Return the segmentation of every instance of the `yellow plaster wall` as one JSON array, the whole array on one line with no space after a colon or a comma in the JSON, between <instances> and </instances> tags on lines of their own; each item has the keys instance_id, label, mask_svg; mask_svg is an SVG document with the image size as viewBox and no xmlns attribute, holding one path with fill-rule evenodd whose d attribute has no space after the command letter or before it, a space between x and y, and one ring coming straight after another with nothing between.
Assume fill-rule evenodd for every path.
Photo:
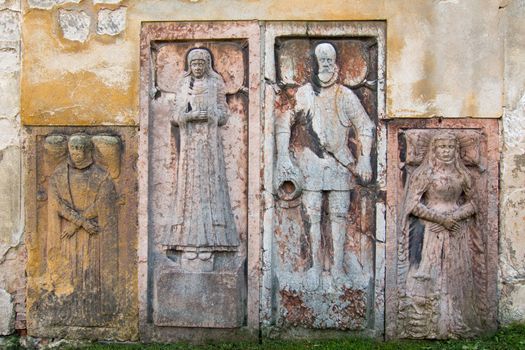
<instances>
[{"instance_id":1,"label":"yellow plaster wall","mask_svg":"<svg viewBox=\"0 0 525 350\"><path fill-rule=\"evenodd\" d=\"M387 117L500 117L502 113L503 69L503 41L500 28L501 10L499 0L290 0L124 0L120 5L93 5L92 0L84 0L77 4L62 4L61 8L82 9L92 17L90 38L84 43L71 42L63 38L57 23L57 7L50 10L31 9L24 0L23 19L23 53L21 91L21 111L23 125L92 125L99 124L134 125L138 123L139 103L139 44L141 23L147 21L266 20L387 20ZM127 6L127 30L116 37L95 35L97 9L114 7Z\"/></svg>"}]
</instances>

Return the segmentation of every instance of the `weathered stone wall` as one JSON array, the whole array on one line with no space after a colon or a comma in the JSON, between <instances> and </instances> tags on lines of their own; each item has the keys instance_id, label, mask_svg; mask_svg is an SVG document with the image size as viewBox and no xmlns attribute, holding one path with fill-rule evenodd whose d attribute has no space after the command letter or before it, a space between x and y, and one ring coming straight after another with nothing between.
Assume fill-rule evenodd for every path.
<instances>
[{"instance_id":1,"label":"weathered stone wall","mask_svg":"<svg viewBox=\"0 0 525 350\"><path fill-rule=\"evenodd\" d=\"M221 1L115 1L107 2L33 0L24 5L23 22L24 47L30 48L23 56L25 71L22 78L22 115L24 124L59 124L68 123L87 125L98 123L136 124L138 113L139 40L141 23L148 21L262 20L387 20L387 117L487 117L498 118L502 115L503 65L502 14L499 1L481 2L477 0L457 1L432 1L415 3L408 1L353 1L342 6L338 0L322 1L230 1L226 7ZM117 32L123 25L126 29L116 35L99 34L104 27ZM107 17L105 9L120 10ZM108 20L112 23L100 23L99 19ZM47 98L51 89L54 98ZM66 20L64 16L75 19Z\"/></svg>"},{"instance_id":2,"label":"weathered stone wall","mask_svg":"<svg viewBox=\"0 0 525 350\"><path fill-rule=\"evenodd\" d=\"M23 243L23 235L21 175L20 120L20 68L21 46L20 36L21 30L21 20L20 1L9 0L0 2L0 140L0 175L2 179L0 183L0 328L0 336L12 333L16 329L25 329L25 307L24 303L25 287L25 276L24 267L26 259L25 249Z\"/></svg>"},{"instance_id":3,"label":"weathered stone wall","mask_svg":"<svg viewBox=\"0 0 525 350\"><path fill-rule=\"evenodd\" d=\"M501 168L500 231L500 282L499 286L500 294L499 317L501 322L523 321L525 317L525 241L523 235L523 223L525 219L525 170L523 166L525 146L525 64L524 60L525 50L525 26L522 22L525 18L525 1L509 1L502 5L505 38L504 43L504 114L502 120L503 127Z\"/></svg>"},{"instance_id":4,"label":"weathered stone wall","mask_svg":"<svg viewBox=\"0 0 525 350\"><path fill-rule=\"evenodd\" d=\"M315 1L241 0L222 1L208 0L0 0L0 199L0 335L25 328L25 270L26 254L23 242L24 225L22 212L21 129L28 126L138 126L140 110L140 34L142 23L152 21L230 21L249 20L272 21L386 21L386 106L380 119L441 117L448 118L501 118L500 236L499 319L504 322L525 320L525 241L521 234L525 208L525 65L523 61L525 46L525 0L480 1L476 0L396 1L386 0L342 2L338 0ZM147 158L138 161L138 167L146 167ZM264 148L274 140L264 139ZM138 245L138 256L145 256ZM271 304L263 304L263 313Z\"/></svg>"}]
</instances>

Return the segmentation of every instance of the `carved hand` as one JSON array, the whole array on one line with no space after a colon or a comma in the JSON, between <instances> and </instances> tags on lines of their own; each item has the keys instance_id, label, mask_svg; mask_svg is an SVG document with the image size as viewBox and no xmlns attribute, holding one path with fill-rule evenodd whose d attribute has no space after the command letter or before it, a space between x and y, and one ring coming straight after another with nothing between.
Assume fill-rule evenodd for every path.
<instances>
[{"instance_id":1,"label":"carved hand","mask_svg":"<svg viewBox=\"0 0 525 350\"><path fill-rule=\"evenodd\" d=\"M68 224L64 230L62 232L61 237L62 239L66 238L70 238L78 231L79 227L73 224Z\"/></svg>"},{"instance_id":2,"label":"carved hand","mask_svg":"<svg viewBox=\"0 0 525 350\"><path fill-rule=\"evenodd\" d=\"M197 110L190 112L190 116L189 120L192 121L198 122L207 121L208 119L208 114L206 110Z\"/></svg>"},{"instance_id":3,"label":"carved hand","mask_svg":"<svg viewBox=\"0 0 525 350\"><path fill-rule=\"evenodd\" d=\"M357 164L355 168L355 171L364 183L367 183L371 181L372 177L372 172L371 165L370 156L360 156Z\"/></svg>"},{"instance_id":4,"label":"carved hand","mask_svg":"<svg viewBox=\"0 0 525 350\"><path fill-rule=\"evenodd\" d=\"M277 163L277 178L281 180L285 180L290 178L296 174L297 173L297 169L296 168L291 161L289 157L279 157Z\"/></svg>"},{"instance_id":5,"label":"carved hand","mask_svg":"<svg viewBox=\"0 0 525 350\"><path fill-rule=\"evenodd\" d=\"M90 234L94 235L99 233L100 229L98 225L90 220L86 220L82 225L83 228Z\"/></svg>"},{"instance_id":6,"label":"carved hand","mask_svg":"<svg viewBox=\"0 0 525 350\"><path fill-rule=\"evenodd\" d=\"M448 230L454 233L455 233L459 232L460 226L459 222L452 217L454 216L447 215L441 224Z\"/></svg>"}]
</instances>

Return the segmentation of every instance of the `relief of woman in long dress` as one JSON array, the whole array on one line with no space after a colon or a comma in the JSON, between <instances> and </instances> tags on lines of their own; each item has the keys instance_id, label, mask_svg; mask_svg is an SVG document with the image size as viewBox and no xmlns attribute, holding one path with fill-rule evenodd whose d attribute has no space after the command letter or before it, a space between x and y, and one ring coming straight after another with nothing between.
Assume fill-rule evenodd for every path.
<instances>
[{"instance_id":1,"label":"relief of woman in long dress","mask_svg":"<svg viewBox=\"0 0 525 350\"><path fill-rule=\"evenodd\" d=\"M477 211L473 179L460 157L459 150L459 142L456 136L450 132L440 131L435 134L430 142L427 154L421 165L415 170L408 180L402 214L401 232L398 243L399 260L398 264L399 306L399 333L402 337L415 338L451 338L472 336L480 332L484 306L483 291L484 262L480 259L484 254L483 243L476 222Z\"/></svg>"},{"instance_id":2,"label":"relief of woman in long dress","mask_svg":"<svg viewBox=\"0 0 525 350\"><path fill-rule=\"evenodd\" d=\"M175 96L172 123L180 129L180 142L178 163L174 220L171 230L165 237L163 244L171 249L205 259L209 258L211 252L236 250L239 242L231 207L226 176L223 148L219 128L228 122L228 106L226 102L225 85L221 76L213 70L211 53L206 49L192 48L187 55L187 70L182 78Z\"/></svg>"}]
</instances>

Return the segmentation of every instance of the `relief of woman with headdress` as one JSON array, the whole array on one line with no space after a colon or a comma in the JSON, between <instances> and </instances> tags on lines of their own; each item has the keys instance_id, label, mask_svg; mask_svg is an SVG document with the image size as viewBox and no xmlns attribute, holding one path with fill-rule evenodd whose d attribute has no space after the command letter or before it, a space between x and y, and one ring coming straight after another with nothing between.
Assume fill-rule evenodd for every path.
<instances>
[{"instance_id":1,"label":"relief of woman with headdress","mask_svg":"<svg viewBox=\"0 0 525 350\"><path fill-rule=\"evenodd\" d=\"M224 80L212 67L212 57L207 49L193 48L187 53L187 69L179 84L175 97L172 123L180 129L180 139L174 220L171 231L165 237L163 243L168 249L172 249L204 259L209 258L210 252L235 250L239 243L230 202L226 176L223 150L219 127L225 125L228 119L228 108L226 97Z\"/></svg>"},{"instance_id":2,"label":"relief of woman with headdress","mask_svg":"<svg viewBox=\"0 0 525 350\"><path fill-rule=\"evenodd\" d=\"M483 255L483 245L477 232L476 215L477 211L473 179L460 157L458 139L453 133L441 131L434 135L430 141L428 151L422 163L407 180L398 245L399 260L398 264L399 302L399 333L402 337L415 338L451 338L472 336L480 332L483 307L483 286L478 276L483 276L484 265L477 263L476 255Z\"/></svg>"}]
</instances>

